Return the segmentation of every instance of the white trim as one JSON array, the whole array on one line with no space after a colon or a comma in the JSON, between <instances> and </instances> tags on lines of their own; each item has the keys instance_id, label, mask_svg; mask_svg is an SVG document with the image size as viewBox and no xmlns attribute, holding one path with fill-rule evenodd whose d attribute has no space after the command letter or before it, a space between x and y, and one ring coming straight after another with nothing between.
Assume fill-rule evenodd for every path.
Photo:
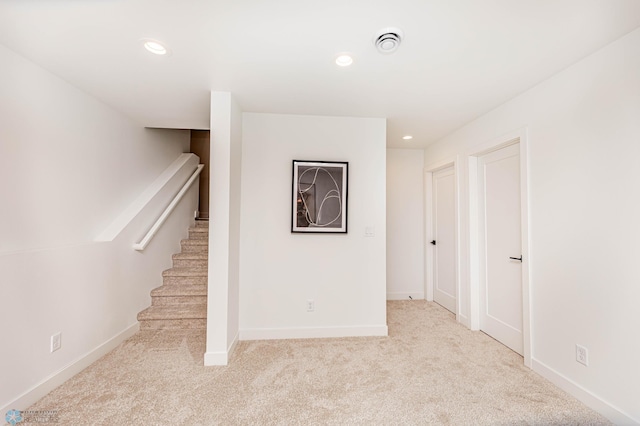
<instances>
[{"instance_id":1,"label":"white trim","mask_svg":"<svg viewBox=\"0 0 640 426\"><path fill-rule=\"evenodd\" d=\"M212 352L206 352L204 355L204 366L224 366L228 365L231 357L237 346L239 339L239 334L236 334L231 343L228 347L226 351Z\"/></svg>"},{"instance_id":2,"label":"white trim","mask_svg":"<svg viewBox=\"0 0 640 426\"><path fill-rule=\"evenodd\" d=\"M227 350L229 360L232 357L233 353L235 350L239 341L239 332L237 332Z\"/></svg>"},{"instance_id":3,"label":"white trim","mask_svg":"<svg viewBox=\"0 0 640 426\"><path fill-rule=\"evenodd\" d=\"M471 328L470 325L469 317L465 315L461 314L459 316L458 322L470 329Z\"/></svg>"},{"instance_id":4,"label":"white trim","mask_svg":"<svg viewBox=\"0 0 640 426\"><path fill-rule=\"evenodd\" d=\"M454 174L454 195L455 203L454 207L455 215L454 221L455 225L455 260L456 318L456 322L463 322L468 325L468 318L462 314L463 310L461 304L461 262L462 258L461 253L461 232L460 195L462 191L460 177L461 165L459 156L455 155L444 160L432 163L425 167L425 297L427 301L433 301L434 270L433 257L433 247L430 243L433 239L433 208L434 204L433 195L433 173L452 166Z\"/></svg>"},{"instance_id":5,"label":"white trim","mask_svg":"<svg viewBox=\"0 0 640 426\"><path fill-rule=\"evenodd\" d=\"M204 366L224 366L228 365L229 354L225 351L218 352L206 352L204 355Z\"/></svg>"},{"instance_id":6,"label":"white trim","mask_svg":"<svg viewBox=\"0 0 640 426\"><path fill-rule=\"evenodd\" d=\"M527 128L522 128L484 142L474 147L467 155L477 157L479 157L512 145L517 144L519 139L527 136Z\"/></svg>"},{"instance_id":7,"label":"white trim","mask_svg":"<svg viewBox=\"0 0 640 426\"><path fill-rule=\"evenodd\" d=\"M523 331L523 349L524 365L530 368L533 356L532 351L531 308L531 288L530 227L529 190L528 133L527 128L522 128L478 145L468 154L469 188L469 236L470 240L469 251L470 258L469 277L469 295L471 310L470 324L473 330L479 329L479 307L480 303L479 294L479 271L480 253L478 245L478 240L480 233L478 222L478 188L477 169L478 157L514 144L519 143L520 149L521 211L521 225L523 260L522 265Z\"/></svg>"},{"instance_id":8,"label":"white trim","mask_svg":"<svg viewBox=\"0 0 640 426\"><path fill-rule=\"evenodd\" d=\"M326 338L357 337L388 336L388 328L385 324L380 326L341 327L310 327L286 328L241 329L239 336L241 341L252 340L298 339L313 338Z\"/></svg>"},{"instance_id":9,"label":"white trim","mask_svg":"<svg viewBox=\"0 0 640 426\"><path fill-rule=\"evenodd\" d=\"M587 406L603 415L615 424L619 425L632 424L640 424L640 419L635 419L617 407L609 403L603 399L538 360L532 359L532 369L546 379L561 389L572 395Z\"/></svg>"},{"instance_id":10,"label":"white trim","mask_svg":"<svg viewBox=\"0 0 640 426\"><path fill-rule=\"evenodd\" d=\"M121 343L139 331L139 323L136 322L118 334L84 355L78 358L52 374L0 409L0 413L4 413L11 409L23 410L32 405L52 391L114 349Z\"/></svg>"},{"instance_id":11,"label":"white trim","mask_svg":"<svg viewBox=\"0 0 640 426\"><path fill-rule=\"evenodd\" d=\"M195 164L198 165L197 156L191 153L183 153L170 165L163 172L143 193L120 214L107 228L96 237L94 241L100 242L105 241L113 241L122 231L149 203L187 163L196 159Z\"/></svg>"},{"instance_id":12,"label":"white trim","mask_svg":"<svg viewBox=\"0 0 640 426\"><path fill-rule=\"evenodd\" d=\"M530 368L533 356L532 351L533 344L532 339L531 303L533 299L531 289L531 270L532 260L530 246L531 248L531 212L529 206L530 189L529 184L529 157L528 134L527 129L523 129L519 138L520 142L520 166L521 174L520 178L521 190L521 233L522 255L523 260L522 264L523 318L523 341L524 365Z\"/></svg>"},{"instance_id":13,"label":"white trim","mask_svg":"<svg viewBox=\"0 0 640 426\"><path fill-rule=\"evenodd\" d=\"M451 166L455 164L458 160L458 155L455 155L444 158L446 159L431 163L425 166L425 171L432 173Z\"/></svg>"},{"instance_id":14,"label":"white trim","mask_svg":"<svg viewBox=\"0 0 640 426\"><path fill-rule=\"evenodd\" d=\"M479 237L479 230L477 224L477 219L479 214L478 207L478 191L471 188L478 188L478 157L468 156L468 173L469 203L468 207L469 229L469 260L468 283L469 287L468 292L468 299L469 325L470 329L476 331L480 329L479 319L480 313L480 295L479 291L480 283L480 266L478 253Z\"/></svg>"},{"instance_id":15,"label":"white trim","mask_svg":"<svg viewBox=\"0 0 640 426\"><path fill-rule=\"evenodd\" d=\"M143 251L178 204L199 176L204 166L203 164L199 164L194 172L173 199L140 242L133 244L133 249L137 251Z\"/></svg>"},{"instance_id":16,"label":"white trim","mask_svg":"<svg viewBox=\"0 0 640 426\"><path fill-rule=\"evenodd\" d=\"M424 300L426 295L422 292L392 292L386 294L386 300Z\"/></svg>"},{"instance_id":17,"label":"white trim","mask_svg":"<svg viewBox=\"0 0 640 426\"><path fill-rule=\"evenodd\" d=\"M434 171L425 170L425 207L424 211L425 219L425 237L424 241L425 269L425 300L432 302L434 298L434 277L433 246L429 243L434 240L433 231L433 175Z\"/></svg>"}]
</instances>

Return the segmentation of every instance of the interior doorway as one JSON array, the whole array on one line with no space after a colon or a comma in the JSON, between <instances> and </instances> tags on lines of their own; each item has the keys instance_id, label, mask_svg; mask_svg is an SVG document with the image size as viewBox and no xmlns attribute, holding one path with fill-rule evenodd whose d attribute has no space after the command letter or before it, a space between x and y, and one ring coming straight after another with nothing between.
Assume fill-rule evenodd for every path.
<instances>
[{"instance_id":1,"label":"interior doorway","mask_svg":"<svg viewBox=\"0 0 640 426\"><path fill-rule=\"evenodd\" d=\"M464 297L460 292L460 250L459 181L459 158L456 156L444 161L427 165L425 169L425 232L426 236L425 265L426 278L425 299L429 301L434 301L455 314L457 321L462 322L468 325L468 317L463 317L460 304Z\"/></svg>"},{"instance_id":2,"label":"interior doorway","mask_svg":"<svg viewBox=\"0 0 640 426\"><path fill-rule=\"evenodd\" d=\"M531 366L529 250L527 148L526 131L523 129L485 144L478 152L468 157L470 201L470 286L471 328L481 330L523 356L525 365Z\"/></svg>"},{"instance_id":3,"label":"interior doorway","mask_svg":"<svg viewBox=\"0 0 640 426\"><path fill-rule=\"evenodd\" d=\"M456 267L456 247L455 210L456 206L455 199L455 174L453 166L433 172L432 183L432 197L433 203L431 211L432 219L432 239L428 242L432 247L433 269L433 300L455 314L457 310Z\"/></svg>"},{"instance_id":4,"label":"interior doorway","mask_svg":"<svg viewBox=\"0 0 640 426\"><path fill-rule=\"evenodd\" d=\"M522 314L522 254L521 233L519 143L482 155L478 160L478 201L479 225L480 285L480 329L518 353L523 355Z\"/></svg>"},{"instance_id":5,"label":"interior doorway","mask_svg":"<svg viewBox=\"0 0 640 426\"><path fill-rule=\"evenodd\" d=\"M191 130L190 141L190 152L196 154L200 159L200 164L204 165L199 182L199 200L198 213L197 215L199 219L208 220L209 218L209 180L210 172L209 168L210 158L210 130Z\"/></svg>"}]
</instances>

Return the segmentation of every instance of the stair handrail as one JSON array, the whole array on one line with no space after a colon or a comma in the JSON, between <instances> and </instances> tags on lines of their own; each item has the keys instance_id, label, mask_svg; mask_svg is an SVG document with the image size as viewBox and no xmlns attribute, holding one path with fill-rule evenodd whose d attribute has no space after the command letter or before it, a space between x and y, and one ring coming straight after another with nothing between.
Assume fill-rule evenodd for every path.
<instances>
[{"instance_id":1,"label":"stair handrail","mask_svg":"<svg viewBox=\"0 0 640 426\"><path fill-rule=\"evenodd\" d=\"M195 181L199 176L204 166L203 164L199 164L194 172L164 211L140 242L133 244L133 249L139 251L143 251L161 227L183 197Z\"/></svg>"},{"instance_id":2,"label":"stair handrail","mask_svg":"<svg viewBox=\"0 0 640 426\"><path fill-rule=\"evenodd\" d=\"M175 160L131 203L99 234L95 237L94 241L99 242L113 242L121 233L152 201L157 196L162 193L164 200L165 195L164 191L171 186L170 183L178 176L182 176L182 171L187 170L193 173L199 163L199 159L194 153L183 153Z\"/></svg>"}]
</instances>

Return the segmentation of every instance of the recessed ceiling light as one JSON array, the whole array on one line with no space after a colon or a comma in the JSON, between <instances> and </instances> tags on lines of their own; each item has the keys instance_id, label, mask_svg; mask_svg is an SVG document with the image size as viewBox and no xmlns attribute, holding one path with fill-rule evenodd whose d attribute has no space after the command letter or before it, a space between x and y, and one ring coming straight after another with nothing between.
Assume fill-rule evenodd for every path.
<instances>
[{"instance_id":1,"label":"recessed ceiling light","mask_svg":"<svg viewBox=\"0 0 640 426\"><path fill-rule=\"evenodd\" d=\"M145 38L146 39L141 39L146 50L157 55L165 55L169 53L169 49L161 42L157 40Z\"/></svg>"},{"instance_id":2,"label":"recessed ceiling light","mask_svg":"<svg viewBox=\"0 0 640 426\"><path fill-rule=\"evenodd\" d=\"M349 66L353 63L353 59L350 54L346 53L341 53L336 57L335 61L338 66L344 67Z\"/></svg>"},{"instance_id":3,"label":"recessed ceiling light","mask_svg":"<svg viewBox=\"0 0 640 426\"><path fill-rule=\"evenodd\" d=\"M413 139L413 136L409 135L406 135L401 138L404 140L409 140Z\"/></svg>"},{"instance_id":4,"label":"recessed ceiling light","mask_svg":"<svg viewBox=\"0 0 640 426\"><path fill-rule=\"evenodd\" d=\"M150 41L148 41L144 43L144 47L149 51L155 54L162 55L166 54L167 52L165 47L160 44L156 42Z\"/></svg>"}]
</instances>

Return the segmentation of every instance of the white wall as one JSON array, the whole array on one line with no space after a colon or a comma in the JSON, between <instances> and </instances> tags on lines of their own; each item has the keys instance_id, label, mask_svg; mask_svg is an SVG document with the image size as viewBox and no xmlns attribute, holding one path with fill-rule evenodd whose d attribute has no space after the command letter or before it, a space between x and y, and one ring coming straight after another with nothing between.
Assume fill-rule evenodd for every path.
<instances>
[{"instance_id":1,"label":"white wall","mask_svg":"<svg viewBox=\"0 0 640 426\"><path fill-rule=\"evenodd\" d=\"M230 353L238 339L239 329L239 287L240 265L240 213L241 190L240 185L242 161L242 112L230 92L211 92L211 163L210 186L210 220L207 337L207 347L204 359L204 365L227 365Z\"/></svg>"},{"instance_id":2,"label":"white wall","mask_svg":"<svg viewBox=\"0 0 640 426\"><path fill-rule=\"evenodd\" d=\"M477 146L514 130L526 127L528 131L531 240L532 353L534 369L620 424L640 422L640 407L637 388L640 381L640 369L637 362L640 351L638 303L640 299L640 269L636 266L640 255L640 200L638 196L640 145L640 29L630 34L452 134L425 151L425 162L429 164L459 153L466 160L460 169L467 170L466 157ZM575 344L580 344L589 349L589 367L575 362ZM468 203L464 202L461 215L468 225ZM468 199L468 185L463 184L461 198ZM468 239L462 238L463 254L468 250ZM463 279L463 290L468 291L468 276ZM461 176L462 182L468 182L468 176Z\"/></svg>"},{"instance_id":3,"label":"white wall","mask_svg":"<svg viewBox=\"0 0 640 426\"><path fill-rule=\"evenodd\" d=\"M270 338L323 337L353 335L386 335L386 275L385 246L386 222L385 213L386 125L384 119L345 118L244 113L243 118L240 293L240 340ZM348 205L348 234L291 234L292 162L299 160L349 161ZM315 300L315 312L306 312L307 299ZM365 227L375 227L375 237L365 237Z\"/></svg>"},{"instance_id":4,"label":"white wall","mask_svg":"<svg viewBox=\"0 0 640 426\"><path fill-rule=\"evenodd\" d=\"M387 300L399 300L406 299L410 296L414 299L424 299L425 295L424 212L424 151L413 149L387 149L387 156L387 296Z\"/></svg>"},{"instance_id":5,"label":"white wall","mask_svg":"<svg viewBox=\"0 0 640 426\"><path fill-rule=\"evenodd\" d=\"M179 236L185 235L197 198L197 191L192 191L143 253L136 252L130 247L153 223L158 205L154 202L154 211L145 210L111 243L92 242L169 164L188 148L188 133L146 130L89 96L0 45L0 262L1 279L0 288L0 333L5 341L0 356L0 413L9 408L23 409L135 330L137 326L136 314L150 304L149 290L162 284L161 271L171 266L170 254L179 250ZM62 331L62 348L54 353L49 352L50 335Z\"/></svg>"}]
</instances>

